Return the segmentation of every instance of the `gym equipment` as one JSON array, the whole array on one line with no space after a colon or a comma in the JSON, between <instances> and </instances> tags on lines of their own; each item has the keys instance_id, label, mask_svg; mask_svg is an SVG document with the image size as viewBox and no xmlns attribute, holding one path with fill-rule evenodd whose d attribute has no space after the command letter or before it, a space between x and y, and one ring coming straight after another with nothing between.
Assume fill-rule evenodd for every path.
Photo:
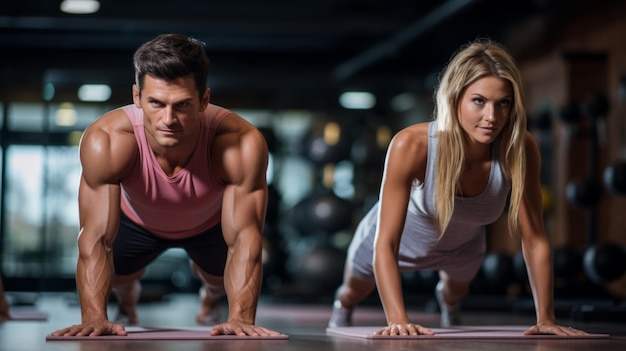
<instances>
[{"instance_id":1,"label":"gym equipment","mask_svg":"<svg viewBox=\"0 0 626 351\"><path fill-rule=\"evenodd\" d=\"M583 268L583 257L582 252L572 247L567 246L553 249L552 254L552 259L554 279L554 284L555 294L562 297L569 296L576 296L581 294L581 290L584 286L585 280Z\"/></svg>"},{"instance_id":2,"label":"gym equipment","mask_svg":"<svg viewBox=\"0 0 626 351\"><path fill-rule=\"evenodd\" d=\"M556 279L561 279L566 282L574 280L577 276L583 272L583 259L582 254L573 248L567 247L561 247L563 248L553 249L552 256L554 271L554 275Z\"/></svg>"},{"instance_id":3,"label":"gym equipment","mask_svg":"<svg viewBox=\"0 0 626 351\"><path fill-rule=\"evenodd\" d=\"M587 160L587 174L584 179L570 182L566 188L566 195L571 204L580 207L588 207L591 213L589 217L594 217L591 221L595 221L595 207L600 200L602 195L602 186L596 175L598 168L598 150L599 146L598 137L598 124L607 115L609 108L608 100L605 95L596 94L581 104L580 109L584 116L588 117L588 124L587 137L588 141ZM595 222L593 229L595 230Z\"/></svg>"},{"instance_id":4,"label":"gym equipment","mask_svg":"<svg viewBox=\"0 0 626 351\"><path fill-rule=\"evenodd\" d=\"M331 234L343 229L350 227L352 223L352 205L348 200L341 198L336 195L329 189L323 189L312 193L314 194L304 199L294 206L292 213L293 224L301 234L312 234L318 232Z\"/></svg>"},{"instance_id":5,"label":"gym equipment","mask_svg":"<svg viewBox=\"0 0 626 351\"><path fill-rule=\"evenodd\" d=\"M332 294L336 288L341 285L343 278L343 271L346 255L345 251L339 249L329 245L321 244L300 256L300 259L297 265L295 280L307 293L316 294Z\"/></svg>"},{"instance_id":6,"label":"gym equipment","mask_svg":"<svg viewBox=\"0 0 626 351\"><path fill-rule=\"evenodd\" d=\"M626 195L626 161L620 161L606 167L603 175L603 179L605 187L613 194L622 196Z\"/></svg>"},{"instance_id":7,"label":"gym equipment","mask_svg":"<svg viewBox=\"0 0 626 351\"><path fill-rule=\"evenodd\" d=\"M585 252L584 257L584 271L587 277L596 285L603 285L623 276L626 271L626 253L623 248L615 244L609 243L592 244Z\"/></svg>"},{"instance_id":8,"label":"gym equipment","mask_svg":"<svg viewBox=\"0 0 626 351\"><path fill-rule=\"evenodd\" d=\"M0 325L2 322L21 321L48 321L48 313L44 312L40 312L35 310L18 310L14 308L9 311L11 318L10 320L4 320L0 319Z\"/></svg>"},{"instance_id":9,"label":"gym equipment","mask_svg":"<svg viewBox=\"0 0 626 351\"><path fill-rule=\"evenodd\" d=\"M214 340L214 341L235 339L240 340L253 340L257 342L261 340L289 339L289 335L283 334L272 336L247 336L227 335L211 336L210 332L213 327L186 327L166 328L149 328L130 326L125 328L128 333L126 336L109 335L103 336L90 336L88 340L123 340L127 341L138 340ZM46 341L85 341L85 337L77 337L55 336L50 334L46 336Z\"/></svg>"},{"instance_id":10,"label":"gym equipment","mask_svg":"<svg viewBox=\"0 0 626 351\"><path fill-rule=\"evenodd\" d=\"M362 132L355 136L352 147L351 154L351 159L355 164L363 166L371 167L375 169L381 168L384 163L384 160L387 148L393 135L392 129L387 125L380 122L370 122L361 128Z\"/></svg>"},{"instance_id":11,"label":"gym equipment","mask_svg":"<svg viewBox=\"0 0 626 351\"><path fill-rule=\"evenodd\" d=\"M570 335L562 336L541 334L537 335L524 335L524 331L530 328L525 326L506 326L501 325L481 326L459 326L452 328L431 328L435 333L435 335L396 335L392 336L374 335L374 332L384 327L380 326L350 327L341 327L327 328L326 333L330 335L354 338L371 339L377 340L386 339L391 339L395 340L408 339L418 342L421 340L430 344L423 346L432 348L431 342L438 340L463 339L471 340L474 339L542 339L546 340L551 339L587 339L610 338L609 334L596 334ZM420 348L417 343L414 348Z\"/></svg>"},{"instance_id":12,"label":"gym equipment","mask_svg":"<svg viewBox=\"0 0 626 351\"><path fill-rule=\"evenodd\" d=\"M307 138L306 147L306 156L318 165L324 165L330 163L336 163L343 160L349 159L351 155L352 141L349 136L347 131L337 122L327 121L320 130L313 129Z\"/></svg>"},{"instance_id":13,"label":"gym equipment","mask_svg":"<svg viewBox=\"0 0 626 351\"><path fill-rule=\"evenodd\" d=\"M286 265L288 255L285 249L285 241L279 230L274 226L270 225L266 225L263 234L263 252L262 256L263 272L263 281L262 288L264 292L277 290L284 285L290 280Z\"/></svg>"},{"instance_id":14,"label":"gym equipment","mask_svg":"<svg viewBox=\"0 0 626 351\"><path fill-rule=\"evenodd\" d=\"M482 266L482 271L487 282L490 287L499 291L504 290L511 283L512 283L515 277L514 272L513 261L511 257L502 253L488 253L485 257Z\"/></svg>"},{"instance_id":15,"label":"gym equipment","mask_svg":"<svg viewBox=\"0 0 626 351\"><path fill-rule=\"evenodd\" d=\"M580 207L589 207L597 205L602 196L602 187L599 182L592 178L588 178L582 181L572 181L567 184L566 189L566 196L570 204Z\"/></svg>"},{"instance_id":16,"label":"gym equipment","mask_svg":"<svg viewBox=\"0 0 626 351\"><path fill-rule=\"evenodd\" d=\"M624 119L626 116L618 116L619 143L618 141L619 149L620 159L605 168L603 176L604 186L613 194L620 196L626 195L626 123L624 123ZM626 75L620 78L620 91L621 111L626 112L626 85Z\"/></svg>"}]
</instances>

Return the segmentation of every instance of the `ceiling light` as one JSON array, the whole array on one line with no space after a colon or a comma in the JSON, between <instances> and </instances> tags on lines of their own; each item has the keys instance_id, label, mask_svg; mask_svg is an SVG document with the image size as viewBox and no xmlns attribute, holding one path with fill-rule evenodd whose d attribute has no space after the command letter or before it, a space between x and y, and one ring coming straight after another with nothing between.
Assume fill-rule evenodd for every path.
<instances>
[{"instance_id":1,"label":"ceiling light","mask_svg":"<svg viewBox=\"0 0 626 351\"><path fill-rule=\"evenodd\" d=\"M93 0L65 0L61 2L60 8L63 12L73 14L89 14L94 13L98 11L100 7L99 1Z\"/></svg>"},{"instance_id":2,"label":"ceiling light","mask_svg":"<svg viewBox=\"0 0 626 351\"><path fill-rule=\"evenodd\" d=\"M376 104L376 100L375 96L371 93L367 92L345 92L340 95L339 100L340 105L347 109L371 109Z\"/></svg>"},{"instance_id":3,"label":"ceiling light","mask_svg":"<svg viewBox=\"0 0 626 351\"><path fill-rule=\"evenodd\" d=\"M70 127L76 124L77 118L77 114L73 104L69 103L61 103L58 108L55 115L55 121L57 126Z\"/></svg>"},{"instance_id":4,"label":"ceiling light","mask_svg":"<svg viewBox=\"0 0 626 351\"><path fill-rule=\"evenodd\" d=\"M79 87L78 96L81 101L96 102L101 102L106 101L110 98L111 94L111 89L108 85L104 84L85 84Z\"/></svg>"}]
</instances>

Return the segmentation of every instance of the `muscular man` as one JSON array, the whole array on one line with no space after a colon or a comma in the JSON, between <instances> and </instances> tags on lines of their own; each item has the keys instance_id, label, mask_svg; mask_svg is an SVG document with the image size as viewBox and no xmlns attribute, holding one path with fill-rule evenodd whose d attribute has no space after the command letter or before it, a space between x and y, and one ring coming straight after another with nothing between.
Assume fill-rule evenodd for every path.
<instances>
[{"instance_id":1,"label":"muscular man","mask_svg":"<svg viewBox=\"0 0 626 351\"><path fill-rule=\"evenodd\" d=\"M109 322L106 308L110 292L115 292L119 305L117 321L135 325L138 320L135 307L140 289L139 280L146 266L162 252L171 247L185 248L191 260L193 269L202 282L200 311L196 318L199 323L215 324L218 299L225 293L228 299L229 313L226 322L213 326L211 334L266 336L279 334L254 324L262 277L262 233L265 217L267 197L266 173L268 158L267 146L260 132L237 114L209 103L210 91L207 87L208 61L202 42L182 35L163 34L142 45L134 54L135 81L132 90L134 104L107 112L86 129L80 144L82 172L79 188L80 228L76 279L83 323L58 330L52 334L68 336L127 335L122 323Z\"/></svg>"}]
</instances>

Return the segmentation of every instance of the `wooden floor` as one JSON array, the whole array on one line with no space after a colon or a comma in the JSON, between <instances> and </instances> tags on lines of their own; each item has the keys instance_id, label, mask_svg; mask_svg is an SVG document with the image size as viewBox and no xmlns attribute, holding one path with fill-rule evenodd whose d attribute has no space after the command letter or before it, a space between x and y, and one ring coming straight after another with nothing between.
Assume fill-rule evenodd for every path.
<instances>
[{"instance_id":1,"label":"wooden floor","mask_svg":"<svg viewBox=\"0 0 626 351\"><path fill-rule=\"evenodd\" d=\"M131 350L170 351L241 350L252 351L256 350L273 351L291 350L295 351L318 350L362 351L377 350L397 351L404 350L427 349L431 351L442 350L478 350L483 351L500 350L528 350L539 351L574 350L621 351L626 350L626 320L610 321L576 321L563 317L558 322L594 333L611 335L609 339L545 340L426 340L367 340L326 335L325 327L330 313L330 304L317 305L289 303L261 300L256 323L289 335L289 340L269 340L255 341L247 340L209 341L205 340L177 341L46 341L44 337L54 330L80 322L79 308L74 299L65 294L41 294L34 305L25 307L16 306L13 310L34 309L48 314L47 321L11 321L0 323L0 351L14 351L27 350L48 351L52 350L75 351L120 351ZM161 301L139 304L139 313L142 326L159 327L173 327L194 326L194 317L198 307L197 297L191 294L169 295ZM531 325L534 317L528 313L499 312L489 311L480 313L474 310L464 314L464 323L468 325ZM385 323L384 316L378 305L362 306L355 311L354 322L359 325L381 325ZM412 319L426 326L438 328L438 314L426 312L422 309L409 312ZM110 306L110 316L114 315L114 305Z\"/></svg>"}]
</instances>

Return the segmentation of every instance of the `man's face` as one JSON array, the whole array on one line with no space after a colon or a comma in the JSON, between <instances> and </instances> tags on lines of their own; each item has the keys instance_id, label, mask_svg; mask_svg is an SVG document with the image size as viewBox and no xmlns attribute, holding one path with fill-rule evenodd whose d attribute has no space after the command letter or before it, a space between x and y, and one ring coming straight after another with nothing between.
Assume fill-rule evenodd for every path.
<instances>
[{"instance_id":1,"label":"man's face","mask_svg":"<svg viewBox=\"0 0 626 351\"><path fill-rule=\"evenodd\" d=\"M149 142L152 146L159 146L165 148L175 147L183 144L189 140L195 142L200 125L199 114L206 108L209 96L209 90L205 91L201 102L192 75L170 81L146 75L140 92L137 86L133 86L133 96L135 105L144 111L144 126Z\"/></svg>"}]
</instances>

